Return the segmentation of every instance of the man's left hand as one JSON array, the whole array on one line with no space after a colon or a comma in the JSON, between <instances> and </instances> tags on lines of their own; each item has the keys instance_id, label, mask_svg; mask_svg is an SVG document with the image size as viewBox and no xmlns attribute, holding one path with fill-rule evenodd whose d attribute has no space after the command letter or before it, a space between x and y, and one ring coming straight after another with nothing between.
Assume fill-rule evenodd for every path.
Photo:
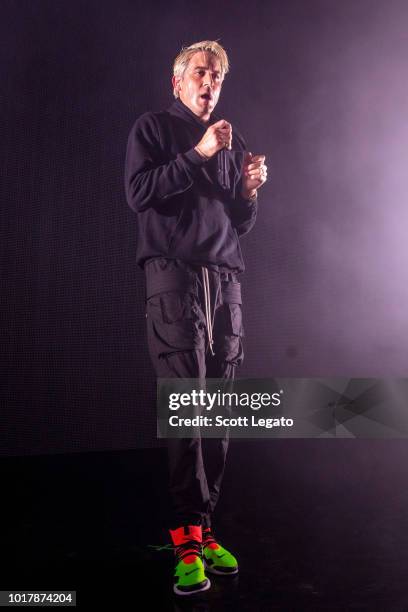
<instances>
[{"instance_id":1,"label":"man's left hand","mask_svg":"<svg viewBox=\"0 0 408 612\"><path fill-rule=\"evenodd\" d=\"M254 155L250 152L246 152L244 160L242 174L242 191L241 193L244 198L252 198L256 196L257 189L265 183L267 179L267 167L265 164L265 155Z\"/></svg>"}]
</instances>

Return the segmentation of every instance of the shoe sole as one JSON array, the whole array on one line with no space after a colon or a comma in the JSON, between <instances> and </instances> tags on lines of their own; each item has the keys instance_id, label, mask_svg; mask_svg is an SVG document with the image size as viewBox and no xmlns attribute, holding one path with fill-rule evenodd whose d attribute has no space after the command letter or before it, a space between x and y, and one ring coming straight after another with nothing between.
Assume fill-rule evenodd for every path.
<instances>
[{"instance_id":1,"label":"shoe sole","mask_svg":"<svg viewBox=\"0 0 408 612\"><path fill-rule=\"evenodd\" d=\"M239 571L238 567L232 571L227 571L227 572L219 570L214 569L212 566L208 565L206 561L204 559L204 562L205 570L212 574L226 576L236 575Z\"/></svg>"},{"instance_id":2,"label":"shoe sole","mask_svg":"<svg viewBox=\"0 0 408 612\"><path fill-rule=\"evenodd\" d=\"M175 594L182 596L189 596L206 591L207 590L211 587L211 583L209 579L207 577L207 581L205 585L199 589L190 591L185 591L181 590L175 585L174 584L173 590Z\"/></svg>"}]
</instances>

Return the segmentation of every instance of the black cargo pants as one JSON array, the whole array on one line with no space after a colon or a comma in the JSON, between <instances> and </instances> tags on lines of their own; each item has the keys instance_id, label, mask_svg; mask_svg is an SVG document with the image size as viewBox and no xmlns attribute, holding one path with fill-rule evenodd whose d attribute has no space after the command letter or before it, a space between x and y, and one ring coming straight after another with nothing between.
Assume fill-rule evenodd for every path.
<instances>
[{"instance_id":1,"label":"black cargo pants","mask_svg":"<svg viewBox=\"0 0 408 612\"><path fill-rule=\"evenodd\" d=\"M146 287L146 317L149 354L158 378L217 378L233 381L236 369L243 361L242 335L243 337L241 286L235 273L216 266L210 268L186 263L177 259L156 258L145 263ZM173 514L169 522L169 528L173 529L185 524L200 524L204 527L211 525L211 517L219 496L229 442L228 434L223 438L195 438L167 439L170 490Z\"/></svg>"}]
</instances>

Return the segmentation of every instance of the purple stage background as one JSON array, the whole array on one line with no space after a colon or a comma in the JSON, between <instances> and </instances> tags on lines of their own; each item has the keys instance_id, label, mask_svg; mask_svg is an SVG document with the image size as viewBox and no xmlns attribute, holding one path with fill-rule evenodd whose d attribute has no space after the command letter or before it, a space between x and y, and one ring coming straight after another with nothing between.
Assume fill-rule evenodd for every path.
<instances>
[{"instance_id":1,"label":"purple stage background","mask_svg":"<svg viewBox=\"0 0 408 612\"><path fill-rule=\"evenodd\" d=\"M155 379L148 357L145 334L143 273L135 265L136 217L126 204L123 183L124 159L128 132L139 113L168 107L173 100L170 80L172 61L182 46L205 38L220 39L232 61L216 111L241 129L253 153L266 153L269 181L260 191L258 225L242 242L247 271L243 278L246 359L239 377L395 377L407 375L408 289L403 273L408 264L407 219L408 82L406 78L408 51L407 2L317 0L240 3L220 2L211 11L187 2L28 1L2 2L1 37L1 255L1 366L4 378L0 454L11 455L136 448L162 445L156 439ZM369 451L371 441L355 443Z\"/></svg>"}]
</instances>

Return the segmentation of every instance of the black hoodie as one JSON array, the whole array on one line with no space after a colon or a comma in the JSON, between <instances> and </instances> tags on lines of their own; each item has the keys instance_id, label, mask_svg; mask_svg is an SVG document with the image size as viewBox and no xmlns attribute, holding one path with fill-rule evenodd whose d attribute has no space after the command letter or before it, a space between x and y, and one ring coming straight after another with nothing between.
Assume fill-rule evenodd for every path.
<instances>
[{"instance_id":1,"label":"black hoodie","mask_svg":"<svg viewBox=\"0 0 408 612\"><path fill-rule=\"evenodd\" d=\"M137 252L137 263L143 268L146 260L157 257L177 258L189 263L210 266L214 264L241 273L245 270L238 237L248 232L255 223L257 211L257 200L247 200L241 197L242 166L245 153L245 141L233 126L232 150L223 150L206 162L194 149L209 126L221 119L213 113L209 122L205 124L178 98L165 112L146 112L137 119L128 138L125 173L125 186L128 205L138 214L139 236Z\"/></svg>"}]
</instances>

